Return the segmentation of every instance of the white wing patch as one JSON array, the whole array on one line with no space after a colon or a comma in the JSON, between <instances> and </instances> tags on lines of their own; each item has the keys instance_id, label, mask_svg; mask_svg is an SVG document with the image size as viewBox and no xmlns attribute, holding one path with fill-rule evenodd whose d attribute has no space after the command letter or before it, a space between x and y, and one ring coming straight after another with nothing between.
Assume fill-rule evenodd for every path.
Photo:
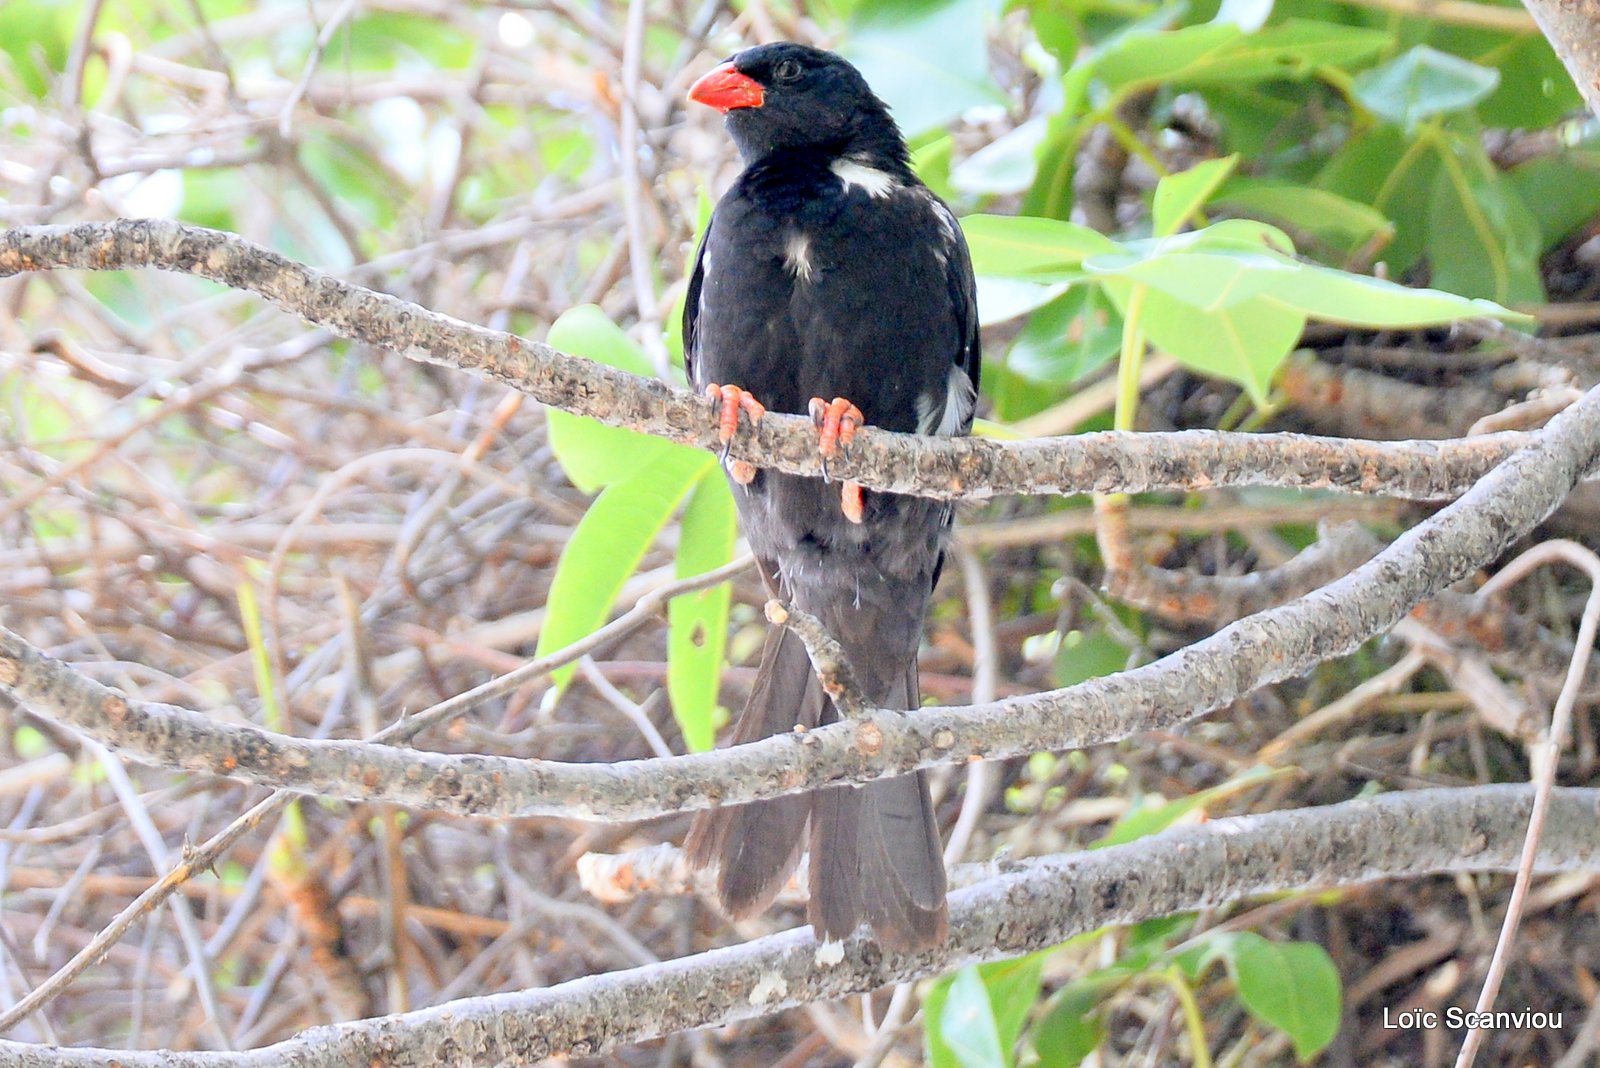
<instances>
[{"instance_id":1,"label":"white wing patch","mask_svg":"<svg viewBox=\"0 0 1600 1068\"><path fill-rule=\"evenodd\" d=\"M808 236L802 231L796 230L788 237L785 247L785 264L790 273L797 279L804 282L811 281L813 270L810 258L810 242Z\"/></svg>"},{"instance_id":2,"label":"white wing patch","mask_svg":"<svg viewBox=\"0 0 1600 1068\"><path fill-rule=\"evenodd\" d=\"M860 188L874 198L887 197L900 187L899 182L890 174L857 161L846 159L837 159L831 165L831 170L841 180L847 192L852 186Z\"/></svg>"},{"instance_id":3,"label":"white wing patch","mask_svg":"<svg viewBox=\"0 0 1600 1068\"><path fill-rule=\"evenodd\" d=\"M925 435L954 436L967 425L975 407L976 393L970 378L960 366L952 366L947 377L946 393L942 405L937 395L923 395L918 402L918 432Z\"/></svg>"}]
</instances>

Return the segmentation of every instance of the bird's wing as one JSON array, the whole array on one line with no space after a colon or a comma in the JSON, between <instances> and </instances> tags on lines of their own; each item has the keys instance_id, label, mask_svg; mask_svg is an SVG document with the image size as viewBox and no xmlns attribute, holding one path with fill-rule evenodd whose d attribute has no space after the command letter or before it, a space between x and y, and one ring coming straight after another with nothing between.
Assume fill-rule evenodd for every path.
<instances>
[{"instance_id":1,"label":"bird's wing","mask_svg":"<svg viewBox=\"0 0 1600 1068\"><path fill-rule=\"evenodd\" d=\"M963 340L961 352L957 354L956 363L968 377L975 394L979 388L981 371L981 352L979 336L979 322L975 278L969 251L959 224L948 207L941 203L937 206L944 213L953 229L953 250L948 259L948 281L952 306L955 310L960 336ZM969 430L971 421L969 416L962 432Z\"/></svg>"},{"instance_id":2,"label":"bird's wing","mask_svg":"<svg viewBox=\"0 0 1600 1068\"><path fill-rule=\"evenodd\" d=\"M704 272L704 261L712 227L708 224L697 249L686 290L682 321L682 334L685 371L691 385L697 389L701 386L695 372L695 362L697 355L697 337Z\"/></svg>"}]
</instances>

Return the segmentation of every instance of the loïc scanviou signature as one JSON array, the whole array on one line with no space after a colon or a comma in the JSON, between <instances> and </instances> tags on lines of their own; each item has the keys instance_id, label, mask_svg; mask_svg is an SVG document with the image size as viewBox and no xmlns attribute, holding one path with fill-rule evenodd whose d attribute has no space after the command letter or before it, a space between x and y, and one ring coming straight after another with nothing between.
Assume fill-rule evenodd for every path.
<instances>
[{"instance_id":1,"label":"lo\u00efc scanviou signature","mask_svg":"<svg viewBox=\"0 0 1600 1068\"><path fill-rule=\"evenodd\" d=\"M1479 1012L1451 1005L1442 1011L1426 1009L1409 1009L1393 1012L1387 1007L1383 1008L1382 1028L1402 1030L1433 1029L1442 1025L1456 1029L1479 1027L1496 1030L1554 1029L1564 1027L1562 1011L1549 1012L1525 1009Z\"/></svg>"}]
</instances>

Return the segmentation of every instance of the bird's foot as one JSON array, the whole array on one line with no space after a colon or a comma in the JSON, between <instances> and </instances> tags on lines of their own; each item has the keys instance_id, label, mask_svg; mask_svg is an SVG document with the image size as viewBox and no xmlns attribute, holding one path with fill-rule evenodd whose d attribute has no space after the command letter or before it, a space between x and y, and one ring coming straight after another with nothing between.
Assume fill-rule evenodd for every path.
<instances>
[{"instance_id":1,"label":"bird's foot","mask_svg":"<svg viewBox=\"0 0 1600 1068\"><path fill-rule=\"evenodd\" d=\"M747 486L755 477L756 467L745 461L728 461L732 440L736 436L741 412L746 415L752 427L758 428L767 410L752 394L736 385L709 384L704 391L718 409L719 438L723 446L722 457L734 482Z\"/></svg>"},{"instance_id":2,"label":"bird's foot","mask_svg":"<svg viewBox=\"0 0 1600 1068\"><path fill-rule=\"evenodd\" d=\"M864 507L864 490L860 483L852 481L847 481L842 484L841 499L842 511L847 520L855 524L863 523Z\"/></svg>"},{"instance_id":3,"label":"bird's foot","mask_svg":"<svg viewBox=\"0 0 1600 1068\"><path fill-rule=\"evenodd\" d=\"M858 407L844 398L836 398L830 403L817 396L809 402L809 413L819 432L819 449L822 455L823 478L828 479L828 460L841 452L848 457L850 445L858 429L864 422L864 416ZM844 515L851 523L862 523L864 511L864 491L859 483L848 481L843 484L841 494L841 507Z\"/></svg>"},{"instance_id":4,"label":"bird's foot","mask_svg":"<svg viewBox=\"0 0 1600 1068\"><path fill-rule=\"evenodd\" d=\"M837 397L831 402L825 402L821 397L813 397L809 403L808 409L813 422L819 433L819 449L823 459L822 471L825 481L829 478L827 462L841 452L848 457L849 447L865 418L860 409L845 398Z\"/></svg>"}]
</instances>

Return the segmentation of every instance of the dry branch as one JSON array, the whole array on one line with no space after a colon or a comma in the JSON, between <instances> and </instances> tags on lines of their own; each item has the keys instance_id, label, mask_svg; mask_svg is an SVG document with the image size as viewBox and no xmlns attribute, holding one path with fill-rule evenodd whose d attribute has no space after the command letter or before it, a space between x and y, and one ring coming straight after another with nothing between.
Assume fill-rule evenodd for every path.
<instances>
[{"instance_id":1,"label":"dry branch","mask_svg":"<svg viewBox=\"0 0 1600 1068\"><path fill-rule=\"evenodd\" d=\"M741 1021L800 1004L830 1000L980 961L1000 959L1050 946L1095 928L1224 904L1250 896L1441 872L1509 870L1517 863L1532 803L1532 790L1519 786L1487 786L1468 789L1412 791L1325 807L1217 820L1105 850L1012 863L996 876L951 895L951 940L937 950L911 955L888 953L859 935L844 943L842 961L822 967L812 932L803 928L660 964L572 980L552 987L464 999L406 1014L313 1029L284 1042L245 1053L57 1049L0 1041L0 1061L15 1068L245 1068L293 1064L305 1068L363 1065L528 1064L557 1054L586 1055L684 1030ZM1600 858L1600 790L1556 790L1537 859L1543 872L1594 870Z\"/></svg>"},{"instance_id":2,"label":"dry branch","mask_svg":"<svg viewBox=\"0 0 1600 1068\"><path fill-rule=\"evenodd\" d=\"M470 371L512 386L553 407L708 450L721 450L711 403L694 393L561 353L547 345L471 324L307 267L232 234L162 220L146 219L0 230L0 276L62 268L102 270L153 268L193 274L255 294L344 338L390 349L415 360ZM829 463L833 475L874 489L941 498L978 499L1009 494L1058 495L1092 492L1140 492L1262 485L1326 489L1436 501L1453 499L1527 440L1525 434L1509 433L1462 440L1381 443L1289 434L1244 434L1204 431L1136 435L1107 432L1041 440L1002 442L990 439L934 440L867 429L854 442L850 458ZM731 457L799 474L821 475L814 429L806 418L774 414L732 443Z\"/></svg>"},{"instance_id":3,"label":"dry branch","mask_svg":"<svg viewBox=\"0 0 1600 1068\"><path fill-rule=\"evenodd\" d=\"M992 758L1080 747L1180 725L1262 686L1294 677L1390 629L1423 599L1492 560L1557 507L1600 454L1600 392L1598 387L1529 439L1529 445L1448 506L1344 578L1283 606L1242 619L1213 636L1143 667L1063 689L966 708L929 708L910 714L884 710L800 735L784 735L712 753L599 765L415 752L355 741L309 741L216 722L190 709L134 702L51 658L0 628L0 688L37 711L133 758L170 768L203 772L330 797L371 800L480 816L554 815L603 819L637 819L719 803L735 803L845 782L861 782L976 756Z\"/></svg>"}]
</instances>

